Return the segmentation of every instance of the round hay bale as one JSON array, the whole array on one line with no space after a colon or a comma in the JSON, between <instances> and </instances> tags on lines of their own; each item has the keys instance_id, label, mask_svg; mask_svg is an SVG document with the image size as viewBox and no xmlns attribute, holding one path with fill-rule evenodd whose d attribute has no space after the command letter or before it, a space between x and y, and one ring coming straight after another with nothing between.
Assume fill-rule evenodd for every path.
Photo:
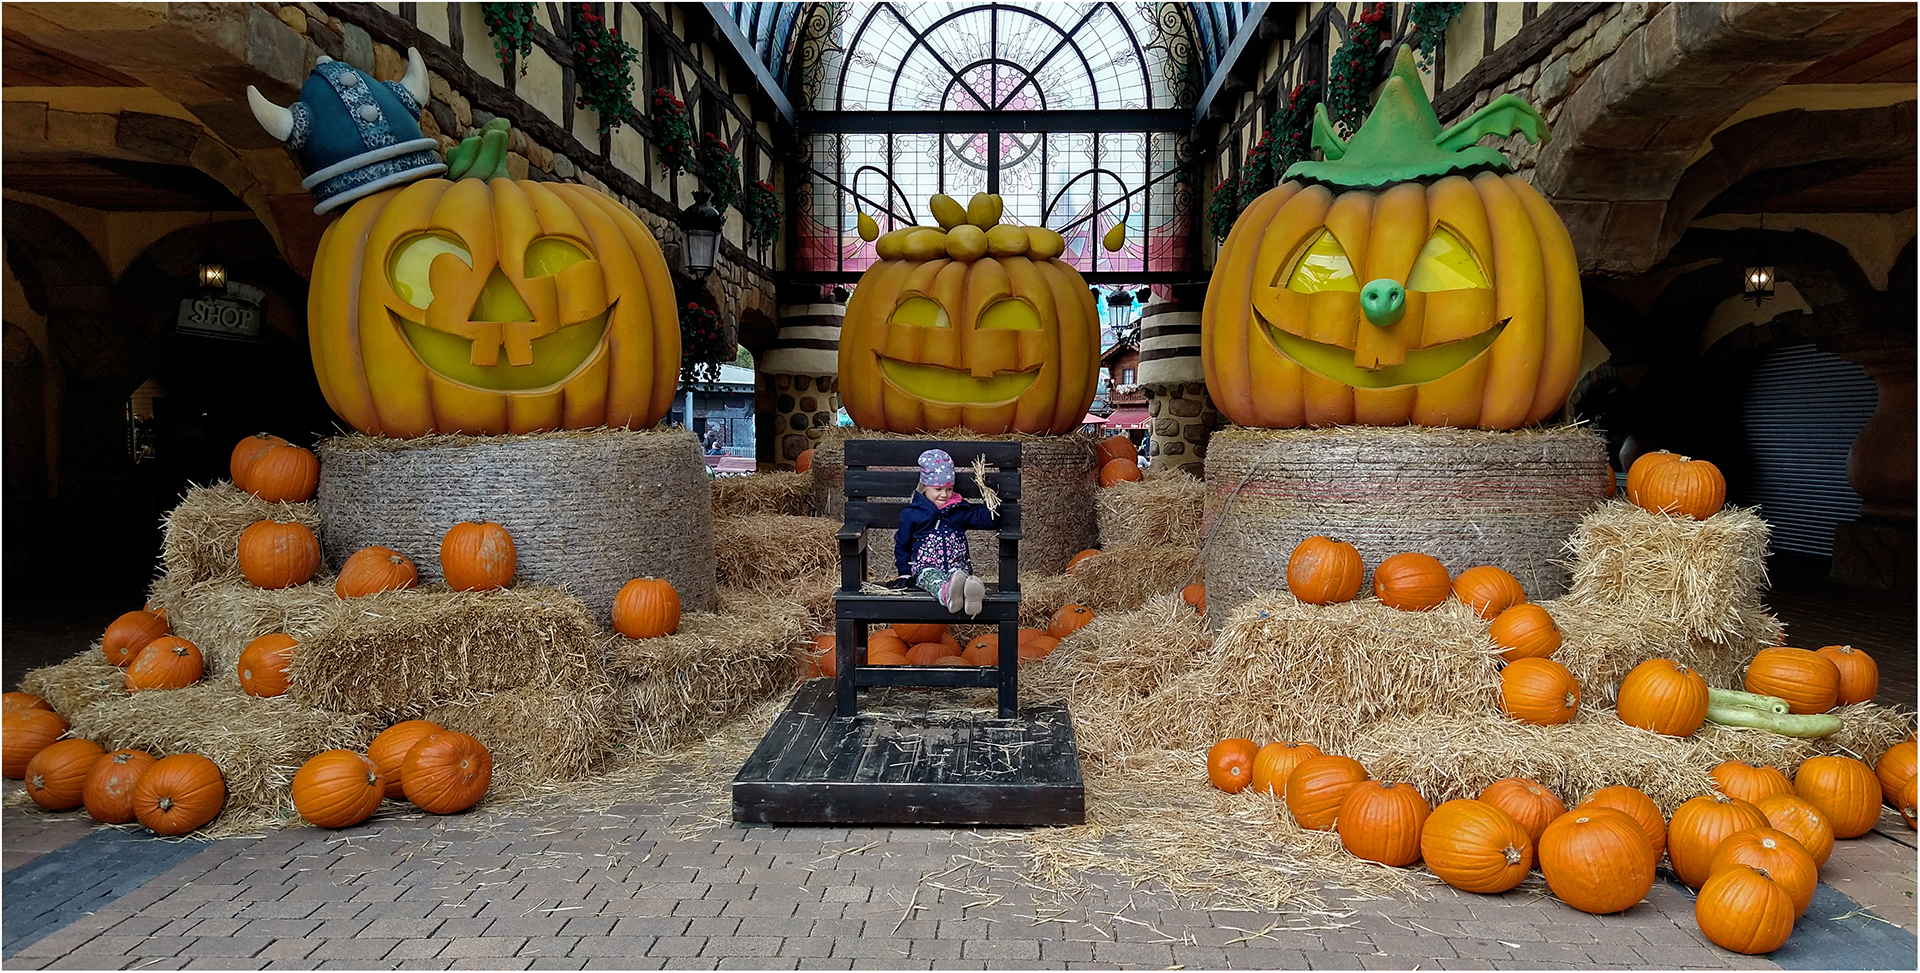
<instances>
[{"instance_id":1,"label":"round hay bale","mask_svg":"<svg viewBox=\"0 0 1920 973\"><path fill-rule=\"evenodd\" d=\"M317 498L322 522L320 537L326 562L337 566L354 551L373 543L398 549L416 563L424 583L444 581L437 555L446 529L461 521L498 521L512 534L517 552L516 584L564 585L583 601L602 626L609 624L612 600L624 582L643 575L666 579L676 587L685 611L711 610L715 602L716 582L710 477L692 432L677 428L656 430L599 429L491 437L448 435L403 440L354 434L325 439L317 446L322 466Z\"/></svg>"},{"instance_id":2,"label":"round hay bale","mask_svg":"<svg viewBox=\"0 0 1920 973\"><path fill-rule=\"evenodd\" d=\"M977 434L965 429L953 429L931 434L911 435L848 429L844 438L830 438L815 448L813 464L816 508L824 518L844 520L844 439L861 438L911 439L930 441L1013 441L1021 443L1021 525L1023 536L1019 544L1018 570L1060 573L1075 552L1097 545L1098 529L1095 499L1098 489L1095 438L1084 435ZM984 579L997 581L998 547L994 531L968 531L973 569ZM869 579L884 580L894 577L892 531L869 530ZM970 482L971 471L963 466L956 471L962 481Z\"/></svg>"},{"instance_id":3,"label":"round hay bale","mask_svg":"<svg viewBox=\"0 0 1920 973\"><path fill-rule=\"evenodd\" d=\"M1275 430L1229 427L1212 437L1206 463L1207 505L1204 550L1209 621L1217 627L1256 592L1285 590L1286 564L1295 546L1306 537L1327 534L1355 545L1368 568L1363 590L1370 590L1372 567L1393 554L1411 550L1436 557L1453 573L1481 564L1503 567L1520 581L1531 601L1564 595L1570 572L1558 559L1582 516L1602 501L1608 473L1604 440L1590 428L1574 427L1505 432L1440 428L1343 426L1323 429Z\"/></svg>"}]
</instances>

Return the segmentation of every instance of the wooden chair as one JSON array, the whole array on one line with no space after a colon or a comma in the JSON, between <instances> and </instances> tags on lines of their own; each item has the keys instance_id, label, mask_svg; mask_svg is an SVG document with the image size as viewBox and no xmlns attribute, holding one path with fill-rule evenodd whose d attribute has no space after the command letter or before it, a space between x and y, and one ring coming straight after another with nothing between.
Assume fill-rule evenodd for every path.
<instances>
[{"instance_id":1,"label":"wooden chair","mask_svg":"<svg viewBox=\"0 0 1920 973\"><path fill-rule=\"evenodd\" d=\"M857 714L859 688L872 686L997 687L999 716L1005 720L1016 716L1019 591L1017 557L1020 536L1020 446L1018 442L895 440L846 440L845 445L845 521L837 535L842 565L841 587L834 596L836 625L836 713L846 718ZM917 458L924 450L942 448L955 460L955 491L977 504L983 498L971 470L977 456L985 456L988 484L999 497L998 582L989 586L979 615L952 614L931 595L917 588L889 594L866 593L861 589L869 574L868 530L894 531L918 484ZM864 664L870 623L991 623L998 628L998 658L996 666L872 666ZM890 576L894 554L890 535L883 556Z\"/></svg>"}]
</instances>

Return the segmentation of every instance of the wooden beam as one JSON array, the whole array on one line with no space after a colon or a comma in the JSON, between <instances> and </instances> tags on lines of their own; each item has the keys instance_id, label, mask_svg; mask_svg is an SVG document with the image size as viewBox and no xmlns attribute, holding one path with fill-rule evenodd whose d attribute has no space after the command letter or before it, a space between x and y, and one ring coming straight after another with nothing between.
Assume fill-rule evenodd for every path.
<instances>
[{"instance_id":1,"label":"wooden beam","mask_svg":"<svg viewBox=\"0 0 1920 973\"><path fill-rule=\"evenodd\" d=\"M1593 15L1609 7L1608 3L1556 3L1545 8L1514 37L1477 63L1467 74L1433 99L1436 114L1444 122L1468 105L1481 89L1515 75L1549 51ZM1493 18L1493 4L1484 7L1490 26ZM1488 26L1486 37L1492 38L1492 27Z\"/></svg>"}]
</instances>

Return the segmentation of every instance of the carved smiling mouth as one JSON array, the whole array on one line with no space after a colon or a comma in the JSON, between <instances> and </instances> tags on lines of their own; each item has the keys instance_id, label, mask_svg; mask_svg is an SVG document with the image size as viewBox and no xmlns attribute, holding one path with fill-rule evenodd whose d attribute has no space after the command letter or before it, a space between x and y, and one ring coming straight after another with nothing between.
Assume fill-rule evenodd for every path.
<instances>
[{"instance_id":1,"label":"carved smiling mouth","mask_svg":"<svg viewBox=\"0 0 1920 973\"><path fill-rule=\"evenodd\" d=\"M435 329L388 312L407 344L430 370L449 380L484 390L517 392L556 386L571 378L589 362L602 345L613 306L599 315L530 340L532 362L524 365L510 365L507 355L500 355L492 365L473 365L474 340ZM513 328L511 321L501 327Z\"/></svg>"},{"instance_id":2,"label":"carved smiling mouth","mask_svg":"<svg viewBox=\"0 0 1920 973\"><path fill-rule=\"evenodd\" d=\"M1354 350L1303 338L1275 327L1262 316L1255 312L1265 334L1281 354L1310 372L1345 386L1369 389L1387 389L1427 383L1443 377L1466 365L1489 348L1504 330L1511 319L1501 320L1483 332L1469 337L1424 348L1409 348L1402 363L1367 370L1354 364Z\"/></svg>"},{"instance_id":3,"label":"carved smiling mouth","mask_svg":"<svg viewBox=\"0 0 1920 973\"><path fill-rule=\"evenodd\" d=\"M945 405L996 406L1014 402L1037 381L1039 366L1021 371L1000 371L985 379L976 378L967 371L928 364L905 362L876 354L881 371L887 382L905 394L927 402Z\"/></svg>"}]
</instances>

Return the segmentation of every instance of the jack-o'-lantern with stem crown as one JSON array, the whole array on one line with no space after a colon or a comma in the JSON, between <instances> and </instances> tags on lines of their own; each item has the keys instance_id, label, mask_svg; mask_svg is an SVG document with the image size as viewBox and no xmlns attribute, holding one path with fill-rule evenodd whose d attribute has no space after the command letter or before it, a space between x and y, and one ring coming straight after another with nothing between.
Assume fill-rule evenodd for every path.
<instances>
[{"instance_id":1,"label":"jack-o'-lantern with stem crown","mask_svg":"<svg viewBox=\"0 0 1920 973\"><path fill-rule=\"evenodd\" d=\"M1202 362L1209 393L1224 416L1242 426L1281 428L1342 424L1455 426L1507 431L1539 422L1559 413L1577 377L1585 331L1577 262L1568 232L1550 205L1495 148L1476 145L1480 137L1521 134L1538 143L1551 137L1538 111L1508 94L1443 132L1407 48L1402 48L1374 110L1349 142L1337 138L1321 105L1316 111L1314 141L1326 161L1295 163L1282 184L1250 202L1220 250L1202 313Z\"/></svg>"},{"instance_id":2,"label":"jack-o'-lantern with stem crown","mask_svg":"<svg viewBox=\"0 0 1920 973\"><path fill-rule=\"evenodd\" d=\"M839 348L839 392L850 419L860 428L913 434L960 426L977 433L1068 433L1078 428L1095 393L1099 353L1098 309L1082 275L1060 259L1065 240L1053 230L1000 223L1001 197L981 193L965 207L944 194L932 197L931 208L941 227L908 226L880 236L870 217L861 214L863 236L874 241L879 260L863 274L847 305Z\"/></svg>"}]
</instances>

